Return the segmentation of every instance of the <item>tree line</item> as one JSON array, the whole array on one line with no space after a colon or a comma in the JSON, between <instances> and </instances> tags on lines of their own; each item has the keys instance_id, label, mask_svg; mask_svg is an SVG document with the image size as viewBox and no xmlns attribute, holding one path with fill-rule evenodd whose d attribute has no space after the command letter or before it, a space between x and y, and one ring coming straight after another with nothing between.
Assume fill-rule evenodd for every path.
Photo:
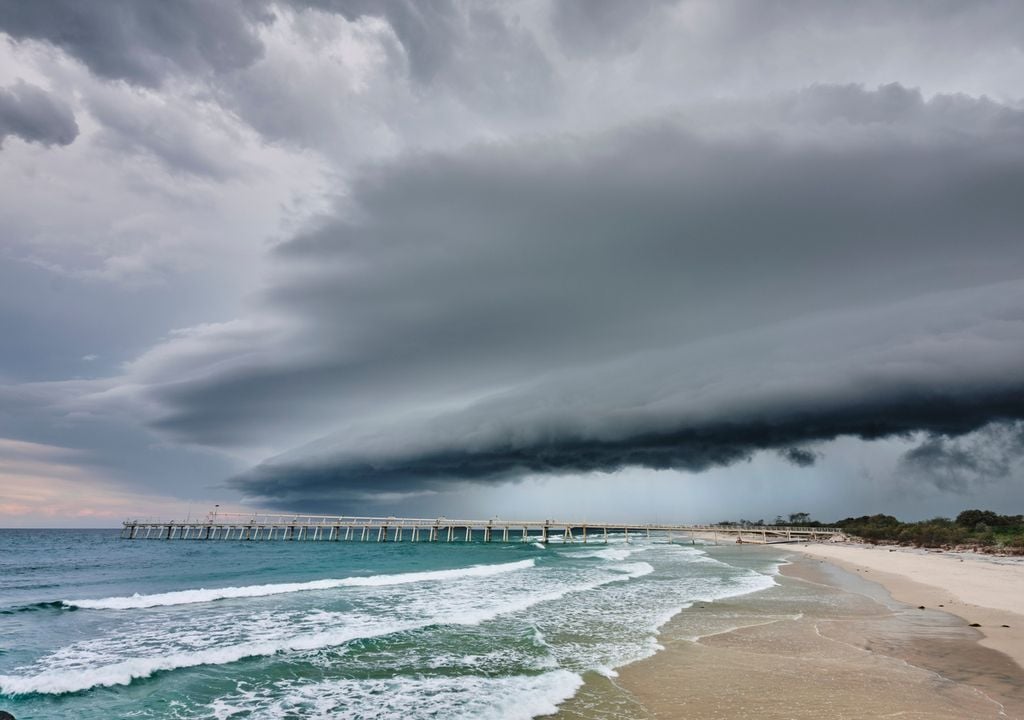
<instances>
[{"instance_id":1,"label":"tree line","mask_svg":"<svg viewBox=\"0 0 1024 720\"><path fill-rule=\"evenodd\" d=\"M894 543L919 547L950 547L966 545L986 550L1024 553L1024 515L1002 515L990 510L968 509L958 514L955 519L940 517L914 522L903 522L891 515L880 514L849 517L829 523L814 521L808 513L792 513L787 516L777 516L773 522L766 523L763 519L756 520L722 521L720 525L732 527L767 527L789 525L799 525L807 527L838 527L846 534L858 537L870 543Z\"/></svg>"}]
</instances>

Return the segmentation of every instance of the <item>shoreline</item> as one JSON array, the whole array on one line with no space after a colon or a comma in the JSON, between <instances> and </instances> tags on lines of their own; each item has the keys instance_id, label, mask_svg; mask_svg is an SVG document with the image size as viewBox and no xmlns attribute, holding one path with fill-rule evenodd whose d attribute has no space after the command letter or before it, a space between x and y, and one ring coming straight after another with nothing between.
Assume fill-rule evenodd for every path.
<instances>
[{"instance_id":1,"label":"shoreline","mask_svg":"<svg viewBox=\"0 0 1024 720\"><path fill-rule=\"evenodd\" d=\"M775 587L748 595L695 604L677 614L658 631L659 653L620 668L617 679L587 679L589 701L569 700L561 706L556 718L606 717L590 699L612 699L635 720L732 720L741 713L756 712L763 718L798 720L823 717L855 719L892 716L949 720L992 718L1024 718L1024 672L1020 664L1021 649L1010 646L1017 635L981 635L985 625L1011 617L1007 631L1024 631L1024 615L967 603L944 587L926 586L877 567L893 563L884 558L859 563L823 556L832 546L808 546L823 549L818 555L805 546L720 546L715 552L739 558L746 552L775 552L782 560ZM1024 575L1024 565L1012 565L1009 576ZM944 610L952 604L973 619ZM983 628L967 626L977 620Z\"/></svg>"},{"instance_id":2,"label":"shoreline","mask_svg":"<svg viewBox=\"0 0 1024 720\"><path fill-rule=\"evenodd\" d=\"M983 636L978 642L984 646L1005 654L1024 670L1024 562L997 562L975 554L925 551L848 543L786 545L787 549L824 560L881 585L898 601L908 605L946 612L970 624Z\"/></svg>"}]
</instances>

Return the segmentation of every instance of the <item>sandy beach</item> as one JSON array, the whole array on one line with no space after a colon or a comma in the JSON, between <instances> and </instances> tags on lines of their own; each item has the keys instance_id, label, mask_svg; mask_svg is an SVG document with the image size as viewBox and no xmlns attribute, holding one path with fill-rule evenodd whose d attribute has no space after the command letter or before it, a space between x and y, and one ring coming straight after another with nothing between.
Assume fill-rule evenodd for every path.
<instances>
[{"instance_id":1,"label":"sandy beach","mask_svg":"<svg viewBox=\"0 0 1024 720\"><path fill-rule=\"evenodd\" d=\"M561 718L707 719L728 720L755 713L761 718L920 718L950 720L993 718L1024 718L1024 669L1021 664L1023 615L1014 611L1020 603L1024 563L996 563L984 558L964 558L843 545L715 548L733 561L745 552L774 553L782 562L777 586L762 592L685 609L662 628L659 638L663 651L622 669L618 678L592 680L557 716Z\"/></svg>"},{"instance_id":2,"label":"sandy beach","mask_svg":"<svg viewBox=\"0 0 1024 720\"><path fill-rule=\"evenodd\" d=\"M982 636L981 644L1006 654L1024 669L1024 559L1001 559L970 553L948 553L848 543L823 544L791 545L796 550L807 555L824 559L852 572L861 573L884 586L895 599L910 605L942 610L960 617L968 623L976 623Z\"/></svg>"}]
</instances>

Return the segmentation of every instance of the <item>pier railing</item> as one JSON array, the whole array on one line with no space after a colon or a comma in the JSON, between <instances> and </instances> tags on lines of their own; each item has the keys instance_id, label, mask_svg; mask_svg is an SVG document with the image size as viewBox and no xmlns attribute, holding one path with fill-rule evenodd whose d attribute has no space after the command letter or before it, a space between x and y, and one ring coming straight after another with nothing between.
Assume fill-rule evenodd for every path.
<instances>
[{"instance_id":1,"label":"pier railing","mask_svg":"<svg viewBox=\"0 0 1024 720\"><path fill-rule=\"evenodd\" d=\"M607 542L609 535L623 535L628 542L630 534L650 537L654 534L706 539L768 544L773 543L828 540L841 535L839 528L774 526L731 526L653 523L643 524L612 522L545 520L471 519L353 516L265 513L225 513L215 512L201 519L172 520L130 519L123 522L121 537L125 539L338 541L415 542L548 542L555 538L563 542L585 542L595 539Z\"/></svg>"}]
</instances>

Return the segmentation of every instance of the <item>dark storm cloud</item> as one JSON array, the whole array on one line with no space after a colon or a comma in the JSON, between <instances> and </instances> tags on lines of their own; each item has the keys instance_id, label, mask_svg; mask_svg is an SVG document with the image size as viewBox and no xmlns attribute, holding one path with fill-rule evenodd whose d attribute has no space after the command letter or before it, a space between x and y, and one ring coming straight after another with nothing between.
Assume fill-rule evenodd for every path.
<instances>
[{"instance_id":1,"label":"dark storm cloud","mask_svg":"<svg viewBox=\"0 0 1024 720\"><path fill-rule=\"evenodd\" d=\"M8 88L0 88L0 146L7 135L17 136L28 142L34 142L46 145L70 145L78 135L79 129L72 111L67 103L38 87L21 81Z\"/></svg>"},{"instance_id":2,"label":"dark storm cloud","mask_svg":"<svg viewBox=\"0 0 1024 720\"><path fill-rule=\"evenodd\" d=\"M870 440L927 431L937 436L961 436L995 421L1024 416L1024 374L1018 364L1024 349L1024 283L1013 283L935 296L849 313L829 314L641 356L628 356L600 368L581 366L436 417L363 423L266 462L232 482L249 494L290 502L318 494L342 499L370 491L399 492L444 486L453 481L497 481L532 473L610 472L629 466L697 471L748 459L759 450L775 448L785 454L798 444L848 436ZM931 323L930 337L920 332ZM971 362L985 352L985 362Z\"/></svg>"},{"instance_id":3,"label":"dark storm cloud","mask_svg":"<svg viewBox=\"0 0 1024 720\"><path fill-rule=\"evenodd\" d=\"M364 491L399 492L429 487L443 487L453 481L501 481L527 474L558 474L588 472L613 472L629 467L698 471L750 459L757 451L777 447L786 459L803 468L814 463L815 454L785 445L789 443L828 440L844 435L868 440L907 435L922 430L952 436L974 431L995 419L1024 417L1024 381L1012 388L985 396L959 397L954 393L930 392L926 397L891 395L852 405L815 408L779 405L772 418L733 416L727 421L680 428L655 434L621 428L623 439L583 438L570 434L549 436L524 444L511 434L481 448L473 439L467 445L404 456L400 447L395 457L328 456L266 462L230 481L248 495L289 502L318 496L345 500ZM1009 467L1005 456L994 458L977 449L968 450L938 435L908 454L905 462L936 473L935 484L945 490L964 482L964 476L1006 477Z\"/></svg>"},{"instance_id":4,"label":"dark storm cloud","mask_svg":"<svg viewBox=\"0 0 1024 720\"><path fill-rule=\"evenodd\" d=\"M69 0L52 0L45 2L0 2L0 29L15 38L39 40L59 47L80 60L99 76L157 87L168 74L179 72L200 75L210 72L222 72L247 66L260 56L262 47L256 32L258 23L269 21L265 2L184 0L177 2L137 2L133 0L114 0L98 3Z\"/></svg>"},{"instance_id":5,"label":"dark storm cloud","mask_svg":"<svg viewBox=\"0 0 1024 720\"><path fill-rule=\"evenodd\" d=\"M364 171L336 216L278 248L279 275L262 308L290 329L204 337L159 348L133 368L148 400L161 410L154 425L181 441L229 446L324 437L267 462L234 482L250 494L293 499L334 492L401 491L445 481L506 479L528 473L607 471L629 466L696 470L743 460L762 448L780 450L798 465L809 457L794 447L847 434L869 439L926 431L955 437L996 420L1024 417L1024 289L1021 285L1024 165L1022 113L989 102L944 96L925 101L913 90L892 86L871 92L855 87L820 87L742 111L707 130L690 128L686 117L641 124L596 137L564 137L530 144L477 146L458 153L413 155ZM759 118L756 130L742 124L752 111Z\"/></svg>"}]
</instances>

